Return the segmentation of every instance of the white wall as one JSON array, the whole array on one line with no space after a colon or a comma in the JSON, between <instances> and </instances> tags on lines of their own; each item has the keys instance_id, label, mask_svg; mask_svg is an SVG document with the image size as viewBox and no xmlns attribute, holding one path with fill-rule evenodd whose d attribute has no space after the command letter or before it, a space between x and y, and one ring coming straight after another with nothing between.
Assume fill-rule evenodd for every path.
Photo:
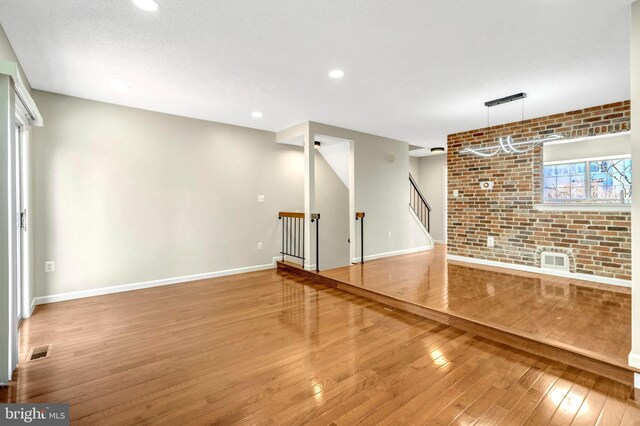
<instances>
[{"instance_id":1,"label":"white wall","mask_svg":"<svg viewBox=\"0 0 640 426\"><path fill-rule=\"evenodd\" d=\"M20 63L1 25L0 26L0 61L7 61L16 62L22 78L23 82L29 91L31 90L28 79L26 77L23 71Z\"/></svg>"},{"instance_id":2,"label":"white wall","mask_svg":"<svg viewBox=\"0 0 640 426\"><path fill-rule=\"evenodd\" d=\"M321 154L320 155L325 159L328 164L343 183L347 189L349 186L349 171L350 149L349 142L347 141L340 142L334 141L330 142L323 142L320 146L316 148L316 152ZM315 139L319 139L317 135Z\"/></svg>"},{"instance_id":3,"label":"white wall","mask_svg":"<svg viewBox=\"0 0 640 426\"><path fill-rule=\"evenodd\" d=\"M35 296L41 296L270 264L281 248L277 212L303 209L303 154L300 148L275 143L275 133L151 112L38 91L33 94L47 123L46 127L34 129L32 145L32 175L35 242ZM56 261L56 272L44 273L44 261ZM265 195L265 203L257 203L258 194ZM265 248L257 250L257 242L263 242Z\"/></svg>"},{"instance_id":4,"label":"white wall","mask_svg":"<svg viewBox=\"0 0 640 426\"><path fill-rule=\"evenodd\" d=\"M411 157L410 155L409 160L409 171L413 177L416 182L419 182L420 168L420 157Z\"/></svg>"},{"instance_id":5,"label":"white wall","mask_svg":"<svg viewBox=\"0 0 640 426\"><path fill-rule=\"evenodd\" d=\"M320 150L316 150L315 161L315 204L317 212L321 213L319 238L320 260L320 269L323 270L350 265L349 241L350 234L349 221L349 191L347 187L322 154ZM349 154L348 143L342 143L347 146L346 158L347 166L349 161ZM311 263L316 264L314 249Z\"/></svg>"},{"instance_id":6,"label":"white wall","mask_svg":"<svg viewBox=\"0 0 640 426\"><path fill-rule=\"evenodd\" d=\"M365 242L364 246L365 256L372 256L427 247L431 244L409 212L409 166L408 143L401 141L313 122L309 122L309 131L311 135L319 134L353 141L354 146L355 210L365 212Z\"/></svg>"},{"instance_id":7,"label":"white wall","mask_svg":"<svg viewBox=\"0 0 640 426\"><path fill-rule=\"evenodd\" d=\"M420 189L432 209L430 220L430 232L435 241L445 241L445 216L444 212L445 206L445 202L444 198L445 194L446 164L446 154L426 156L419 159L419 178L416 179Z\"/></svg>"},{"instance_id":8,"label":"white wall","mask_svg":"<svg viewBox=\"0 0 640 426\"><path fill-rule=\"evenodd\" d=\"M631 124L632 134L632 157L634 164L640 164L640 129L640 108L640 63L640 1L636 0L632 5L631 65L631 108L632 120ZM640 259L637 253L640 253L640 203L635 201L632 205L632 251L633 255L632 266L632 349L629 358L630 365L640 369ZM633 182L640 182L640 167L633 167Z\"/></svg>"}]
</instances>

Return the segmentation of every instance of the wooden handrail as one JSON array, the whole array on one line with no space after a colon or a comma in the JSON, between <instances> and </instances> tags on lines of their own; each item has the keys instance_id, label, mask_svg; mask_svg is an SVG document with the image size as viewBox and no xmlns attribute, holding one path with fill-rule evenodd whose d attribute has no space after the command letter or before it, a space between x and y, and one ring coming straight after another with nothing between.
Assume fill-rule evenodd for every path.
<instances>
[{"instance_id":1,"label":"wooden handrail","mask_svg":"<svg viewBox=\"0 0 640 426\"><path fill-rule=\"evenodd\" d=\"M279 212L279 218L282 222L282 248L281 252L283 263L287 255L301 260L303 269L305 264L305 231L306 215L302 212ZM319 272L319 227L320 213L310 213L311 223L315 223L316 272Z\"/></svg>"},{"instance_id":2,"label":"wooden handrail","mask_svg":"<svg viewBox=\"0 0 640 426\"><path fill-rule=\"evenodd\" d=\"M429 211L431 211L432 210L429 204L424 196L421 192L417 184L411 174L409 174L409 178L416 192L426 206Z\"/></svg>"},{"instance_id":3,"label":"wooden handrail","mask_svg":"<svg viewBox=\"0 0 640 426\"><path fill-rule=\"evenodd\" d=\"M304 218L305 216L305 214L301 212L279 212L279 216L280 218L285 217L300 218Z\"/></svg>"}]
</instances>

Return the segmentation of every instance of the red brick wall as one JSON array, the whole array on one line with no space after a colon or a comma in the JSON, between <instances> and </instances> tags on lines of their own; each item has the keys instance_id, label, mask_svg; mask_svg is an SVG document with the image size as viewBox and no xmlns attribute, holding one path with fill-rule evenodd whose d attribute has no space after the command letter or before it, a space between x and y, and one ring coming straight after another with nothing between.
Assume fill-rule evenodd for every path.
<instances>
[{"instance_id":1,"label":"red brick wall","mask_svg":"<svg viewBox=\"0 0 640 426\"><path fill-rule=\"evenodd\" d=\"M497 126L448 135L448 254L538 267L540 252L551 248L569 253L571 272L623 279L631 279L631 245L630 212L546 212L535 210L534 205L542 203L542 146L530 152L516 155L499 154L495 157L485 158L459 153L462 148L494 145L498 136L513 135L516 142L521 138L530 139L553 133L561 134L568 138L615 133L630 130L630 100L525 121ZM484 180L493 181L495 186L489 191L480 189L479 182ZM495 248L487 247L487 236L494 236ZM459 190L459 197L453 198L453 190Z\"/></svg>"}]
</instances>

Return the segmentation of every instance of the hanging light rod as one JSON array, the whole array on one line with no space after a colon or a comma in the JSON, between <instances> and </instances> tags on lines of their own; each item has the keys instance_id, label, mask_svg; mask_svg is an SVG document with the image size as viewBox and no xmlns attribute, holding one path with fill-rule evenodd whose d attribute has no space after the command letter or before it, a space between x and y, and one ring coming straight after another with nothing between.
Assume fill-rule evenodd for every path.
<instances>
[{"instance_id":1,"label":"hanging light rod","mask_svg":"<svg viewBox=\"0 0 640 426\"><path fill-rule=\"evenodd\" d=\"M491 107L518 100L523 99L527 97L526 93L522 92L522 93L515 94L485 102L484 105L487 107Z\"/></svg>"},{"instance_id":2,"label":"hanging light rod","mask_svg":"<svg viewBox=\"0 0 640 426\"><path fill-rule=\"evenodd\" d=\"M514 142L512 136L502 137L498 137L498 145L476 148L465 148L460 151L461 154L471 154L482 157L492 157L502 152L508 154L520 154L528 152L532 150L538 145L558 140L564 138L564 136L556 134L552 134L538 139Z\"/></svg>"}]
</instances>

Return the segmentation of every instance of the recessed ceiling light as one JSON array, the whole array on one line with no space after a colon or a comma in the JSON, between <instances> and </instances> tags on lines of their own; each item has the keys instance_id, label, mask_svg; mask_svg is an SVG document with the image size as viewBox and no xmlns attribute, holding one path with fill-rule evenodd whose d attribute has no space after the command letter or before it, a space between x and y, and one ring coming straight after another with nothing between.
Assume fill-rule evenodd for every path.
<instances>
[{"instance_id":1,"label":"recessed ceiling light","mask_svg":"<svg viewBox=\"0 0 640 426\"><path fill-rule=\"evenodd\" d=\"M263 113L259 111L255 111L251 113L252 117L257 118L261 118L263 117Z\"/></svg>"},{"instance_id":2,"label":"recessed ceiling light","mask_svg":"<svg viewBox=\"0 0 640 426\"><path fill-rule=\"evenodd\" d=\"M342 78L344 75L344 71L337 69L330 71L329 75L330 77L335 79Z\"/></svg>"},{"instance_id":3,"label":"recessed ceiling light","mask_svg":"<svg viewBox=\"0 0 640 426\"><path fill-rule=\"evenodd\" d=\"M114 79L113 81L112 79L111 85L113 88L121 91L125 91L130 89L129 85L126 81L118 79Z\"/></svg>"},{"instance_id":4,"label":"recessed ceiling light","mask_svg":"<svg viewBox=\"0 0 640 426\"><path fill-rule=\"evenodd\" d=\"M159 5L157 1L153 0L133 0L133 3L139 8L145 11L148 11L153 12L158 10L159 9Z\"/></svg>"},{"instance_id":5,"label":"recessed ceiling light","mask_svg":"<svg viewBox=\"0 0 640 426\"><path fill-rule=\"evenodd\" d=\"M445 148L443 147L434 147L429 150L433 153L436 153L445 152Z\"/></svg>"}]
</instances>

